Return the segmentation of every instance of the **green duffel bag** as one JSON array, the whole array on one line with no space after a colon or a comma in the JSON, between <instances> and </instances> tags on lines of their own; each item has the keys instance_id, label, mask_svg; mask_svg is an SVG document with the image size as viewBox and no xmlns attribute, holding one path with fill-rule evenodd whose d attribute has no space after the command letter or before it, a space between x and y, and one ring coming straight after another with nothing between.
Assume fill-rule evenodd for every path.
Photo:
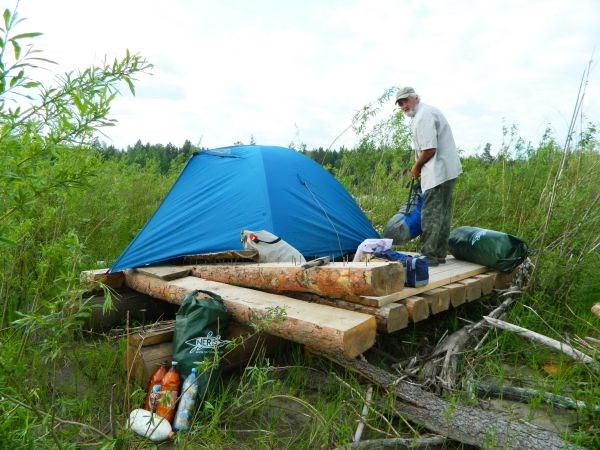
<instances>
[{"instance_id":1,"label":"green duffel bag","mask_svg":"<svg viewBox=\"0 0 600 450\"><path fill-rule=\"evenodd\" d=\"M450 234L448 243L450 252L455 258L480 264L502 272L509 272L521 263L528 256L528 247L525 241L512 235L501 232L474 227L462 226L452 230Z\"/></svg>"},{"instance_id":2,"label":"green duffel bag","mask_svg":"<svg viewBox=\"0 0 600 450\"><path fill-rule=\"evenodd\" d=\"M221 338L225 331L228 323L228 314L221 297L211 292L195 290L185 297L176 315L176 319L173 340L173 360L178 362L179 371L182 381L191 373L191 369L206 359L214 360L216 355L220 357L227 342ZM206 370L198 369L200 399L207 386L220 375L219 363ZM198 299L194 296L200 292L206 294L209 298Z\"/></svg>"}]
</instances>

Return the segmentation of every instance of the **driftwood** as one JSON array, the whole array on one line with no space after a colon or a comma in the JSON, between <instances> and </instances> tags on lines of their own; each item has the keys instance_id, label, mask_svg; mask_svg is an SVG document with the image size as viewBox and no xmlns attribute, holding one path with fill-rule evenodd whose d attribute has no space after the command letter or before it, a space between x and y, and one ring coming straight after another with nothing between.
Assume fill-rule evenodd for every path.
<instances>
[{"instance_id":1,"label":"driftwood","mask_svg":"<svg viewBox=\"0 0 600 450\"><path fill-rule=\"evenodd\" d=\"M565 409L582 410L587 410L588 406L583 401L575 400L571 398L547 392L541 392L537 390L529 388L523 388L507 385L499 385L480 381L469 383L469 388L475 392L479 396L491 396L523 402L528 402L534 398L540 398L548 404ZM590 408L596 413L600 413L600 405L595 405Z\"/></svg>"},{"instance_id":2,"label":"driftwood","mask_svg":"<svg viewBox=\"0 0 600 450\"><path fill-rule=\"evenodd\" d=\"M511 331L528 340L543 344L553 349L563 353L573 359L584 363L585 364L592 364L594 359L580 351L575 349L564 343L527 329L489 316L483 316L486 322L494 327L508 331Z\"/></svg>"},{"instance_id":3,"label":"driftwood","mask_svg":"<svg viewBox=\"0 0 600 450\"><path fill-rule=\"evenodd\" d=\"M529 423L515 421L501 413L495 413L477 408L451 403L413 384L399 379L394 375L367 362L336 355L323 355L338 364L359 374L369 381L378 385L396 396L395 408L407 419L424 427L435 433L466 444L487 448L540 449L550 450L554 449L575 448L555 434Z\"/></svg>"}]
</instances>

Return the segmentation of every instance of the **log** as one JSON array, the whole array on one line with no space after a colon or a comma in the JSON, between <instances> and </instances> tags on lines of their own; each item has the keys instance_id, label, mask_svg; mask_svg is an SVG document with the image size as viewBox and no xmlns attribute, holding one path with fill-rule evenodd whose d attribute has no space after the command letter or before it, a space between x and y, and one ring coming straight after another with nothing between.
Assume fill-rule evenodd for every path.
<instances>
[{"instance_id":1,"label":"log","mask_svg":"<svg viewBox=\"0 0 600 450\"><path fill-rule=\"evenodd\" d=\"M450 306L450 290L443 288L435 288L431 290L421 293L420 296L426 300L430 308L431 314L437 314L444 311L448 310Z\"/></svg>"},{"instance_id":2,"label":"log","mask_svg":"<svg viewBox=\"0 0 600 450\"><path fill-rule=\"evenodd\" d=\"M404 304L396 303L391 303L378 308L351 302L319 296L311 293L285 292L285 295L305 301L314 302L321 304L352 311L356 311L375 316L377 324L377 330L383 333L391 333L407 327L408 325L408 312Z\"/></svg>"},{"instance_id":3,"label":"log","mask_svg":"<svg viewBox=\"0 0 600 450\"><path fill-rule=\"evenodd\" d=\"M191 276L171 281L167 281L141 274L134 269L125 272L127 285L133 289L170 302L180 304L185 296L195 290L204 290L214 292L222 297L225 306L236 321L247 324L254 324L268 327L268 333L327 352L340 352L349 356L356 356L370 348L375 343L376 321L372 316L357 312L343 310L324 305L314 304L291 298L206 280ZM278 312L284 313L278 318Z\"/></svg>"},{"instance_id":4,"label":"log","mask_svg":"<svg viewBox=\"0 0 600 450\"><path fill-rule=\"evenodd\" d=\"M476 275L472 277L481 281L482 295L487 295L493 292L496 276L496 272L488 272L488 273Z\"/></svg>"},{"instance_id":5,"label":"log","mask_svg":"<svg viewBox=\"0 0 600 450\"><path fill-rule=\"evenodd\" d=\"M419 387L365 361L347 358L340 355L325 354L323 356L344 367L357 373L369 381L380 386L396 397L395 407L403 417L436 433L466 444L478 446L482 448L538 449L553 450L568 448L578 448L561 439L558 435L526 422L519 422L501 413L495 413L477 408L449 402Z\"/></svg>"},{"instance_id":6,"label":"log","mask_svg":"<svg viewBox=\"0 0 600 450\"><path fill-rule=\"evenodd\" d=\"M484 316L483 319L490 325L496 328L514 332L526 339L535 342L543 344L555 350L563 353L573 359L584 363L585 364L592 364L595 360L589 356L579 351L564 343L519 326L497 319L488 316Z\"/></svg>"},{"instance_id":7,"label":"log","mask_svg":"<svg viewBox=\"0 0 600 450\"><path fill-rule=\"evenodd\" d=\"M429 304L425 298L421 297L414 296L401 300L400 303L404 304L408 312L409 320L414 323L427 319L429 316Z\"/></svg>"},{"instance_id":8,"label":"log","mask_svg":"<svg viewBox=\"0 0 600 450\"><path fill-rule=\"evenodd\" d=\"M476 300L480 298L482 293L481 281L475 278L470 278L458 281L458 284L463 284L466 289L466 301L471 302Z\"/></svg>"},{"instance_id":9,"label":"log","mask_svg":"<svg viewBox=\"0 0 600 450\"><path fill-rule=\"evenodd\" d=\"M173 305L167 304L164 302L158 302L152 297L125 288L111 293L112 308L104 310L103 306L106 300L104 295L94 295L86 299L87 304L91 306L90 316L86 320L85 327L94 330L107 329L111 329L117 326L122 326L125 322L125 318L129 317L130 322L146 323L174 317L177 308Z\"/></svg>"},{"instance_id":10,"label":"log","mask_svg":"<svg viewBox=\"0 0 600 450\"><path fill-rule=\"evenodd\" d=\"M189 275L192 266L190 265L188 266L152 266L139 268L135 269L140 273L156 277L165 280L171 280L184 277Z\"/></svg>"},{"instance_id":11,"label":"log","mask_svg":"<svg viewBox=\"0 0 600 450\"><path fill-rule=\"evenodd\" d=\"M452 283L444 286L445 289L449 290L450 296L450 301L452 306L456 308L466 302L466 286L462 284L456 283Z\"/></svg>"},{"instance_id":12,"label":"log","mask_svg":"<svg viewBox=\"0 0 600 450\"><path fill-rule=\"evenodd\" d=\"M97 292L102 290L102 285L115 289L121 288L124 284L124 275L122 272L108 273L109 268L105 268L101 269L97 269L84 271L80 272L80 282L81 286L85 291L92 292Z\"/></svg>"},{"instance_id":13,"label":"log","mask_svg":"<svg viewBox=\"0 0 600 450\"><path fill-rule=\"evenodd\" d=\"M190 270L193 276L234 285L264 290L272 292L282 292L289 291L314 293L322 296L341 299L366 304L362 296L377 296L386 295L404 288L404 271L401 263L384 263L330 263L326 265L305 269L300 266L286 263L236 264L202 265L195 266Z\"/></svg>"},{"instance_id":14,"label":"log","mask_svg":"<svg viewBox=\"0 0 600 450\"><path fill-rule=\"evenodd\" d=\"M567 397L548 392L544 392L529 388L525 388L508 385L502 385L494 384L482 381L469 382L469 388L475 390L479 397L485 396L488 397L492 396L527 403L533 399L541 398L544 402L553 406L565 409L580 410L586 410L589 408L596 413L600 413L600 405L587 406L585 402Z\"/></svg>"}]
</instances>

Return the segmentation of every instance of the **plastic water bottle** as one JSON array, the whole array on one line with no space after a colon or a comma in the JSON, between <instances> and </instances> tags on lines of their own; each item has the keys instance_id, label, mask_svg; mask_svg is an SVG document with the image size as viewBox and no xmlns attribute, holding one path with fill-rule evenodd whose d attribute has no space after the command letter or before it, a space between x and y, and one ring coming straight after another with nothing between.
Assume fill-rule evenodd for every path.
<instances>
[{"instance_id":1,"label":"plastic water bottle","mask_svg":"<svg viewBox=\"0 0 600 450\"><path fill-rule=\"evenodd\" d=\"M183 381L182 392L177 412L173 424L173 429L180 431L186 431L190 428L190 424L196 405L198 391L197 374L196 368L192 368L190 375Z\"/></svg>"}]
</instances>

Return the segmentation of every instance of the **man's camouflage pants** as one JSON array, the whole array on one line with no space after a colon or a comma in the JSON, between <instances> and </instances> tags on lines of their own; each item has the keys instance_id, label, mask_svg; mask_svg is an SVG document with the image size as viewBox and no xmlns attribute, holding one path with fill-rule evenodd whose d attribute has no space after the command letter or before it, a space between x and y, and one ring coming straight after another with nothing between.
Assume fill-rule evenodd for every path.
<instances>
[{"instance_id":1,"label":"man's camouflage pants","mask_svg":"<svg viewBox=\"0 0 600 450\"><path fill-rule=\"evenodd\" d=\"M431 189L427 190L421 213L421 225L422 229L421 242L421 254L433 258L445 258L448 250L448 243L452 214L452 193L457 179L451 179Z\"/></svg>"}]
</instances>

